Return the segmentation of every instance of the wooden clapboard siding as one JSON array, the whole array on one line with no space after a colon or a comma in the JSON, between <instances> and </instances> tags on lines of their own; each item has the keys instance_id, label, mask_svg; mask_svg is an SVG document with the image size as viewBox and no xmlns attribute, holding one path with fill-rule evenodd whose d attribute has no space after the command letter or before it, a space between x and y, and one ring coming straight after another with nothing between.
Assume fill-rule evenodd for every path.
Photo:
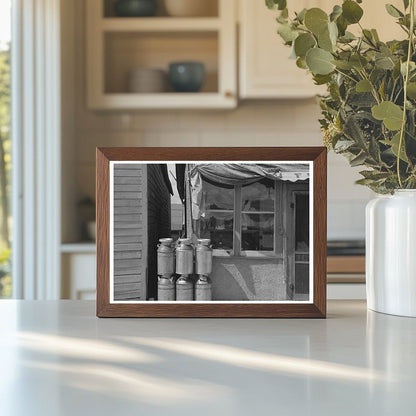
<instances>
[{"instance_id":1,"label":"wooden clapboard siding","mask_svg":"<svg viewBox=\"0 0 416 416\"><path fill-rule=\"evenodd\" d=\"M114 164L114 171L114 287L114 300L146 300L146 272L147 220L146 182L146 166L141 164Z\"/></svg>"}]
</instances>

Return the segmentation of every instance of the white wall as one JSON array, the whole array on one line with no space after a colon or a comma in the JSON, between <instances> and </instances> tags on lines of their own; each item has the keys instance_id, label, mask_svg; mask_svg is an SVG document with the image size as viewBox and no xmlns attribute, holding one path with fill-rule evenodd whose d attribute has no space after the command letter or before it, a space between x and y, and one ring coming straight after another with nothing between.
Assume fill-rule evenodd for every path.
<instances>
[{"instance_id":1,"label":"white wall","mask_svg":"<svg viewBox=\"0 0 416 416\"><path fill-rule=\"evenodd\" d=\"M70 156L70 161L64 154L62 158L71 164L76 179L74 201L85 195L95 195L95 146L300 146L321 145L322 141L318 121L320 114L316 100L266 101L242 102L237 110L229 111L151 111L129 112L93 112L86 109L85 72L85 29L83 0L75 0L74 44L70 49L64 50L64 54L75 57L64 61L73 67L65 70L68 85L74 85L74 89L68 88L63 91L75 92L75 108L73 130L75 150L72 155L68 145L64 147ZM328 165L328 238L364 238L364 205L373 195L365 188L353 184L358 177L357 170L351 169L343 158L330 153ZM63 237L64 241L73 238L68 231ZM65 174L69 183L70 171L66 169ZM67 202L66 207L68 211L75 210Z\"/></svg>"}]
</instances>

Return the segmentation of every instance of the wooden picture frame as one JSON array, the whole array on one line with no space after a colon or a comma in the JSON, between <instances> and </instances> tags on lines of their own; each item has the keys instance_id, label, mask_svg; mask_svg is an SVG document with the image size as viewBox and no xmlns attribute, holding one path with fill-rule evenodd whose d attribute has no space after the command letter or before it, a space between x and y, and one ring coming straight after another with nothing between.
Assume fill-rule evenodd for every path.
<instances>
[{"instance_id":1,"label":"wooden picture frame","mask_svg":"<svg viewBox=\"0 0 416 416\"><path fill-rule=\"evenodd\" d=\"M212 148L155 148L146 147L142 148L97 148L96 155L97 247L97 317L157 317L234 318L326 318L326 282L327 172L327 150L323 147L266 147ZM234 166L234 164L261 166L272 163L289 166L297 164L308 165L310 174L308 178L309 189L308 198L308 264L309 270L308 297L306 301L287 300L281 301L256 300L242 300L199 302L162 302L150 300L136 301L122 301L114 300L113 285L114 238L113 203L114 199L117 194L114 190L114 165L118 170L124 164L133 163L149 167L188 162L192 166L202 166L202 162L214 165ZM289 251L290 240L285 229L281 227L275 231L281 234L281 242ZM288 198L289 210L282 209L282 218L288 217L287 211L294 208ZM288 263L286 251L282 251L283 264ZM137 215L136 221L145 221L141 215ZM304 186L298 194L305 194ZM274 208L277 213L277 202L274 202ZM156 250L155 246L148 250Z\"/></svg>"}]
</instances>

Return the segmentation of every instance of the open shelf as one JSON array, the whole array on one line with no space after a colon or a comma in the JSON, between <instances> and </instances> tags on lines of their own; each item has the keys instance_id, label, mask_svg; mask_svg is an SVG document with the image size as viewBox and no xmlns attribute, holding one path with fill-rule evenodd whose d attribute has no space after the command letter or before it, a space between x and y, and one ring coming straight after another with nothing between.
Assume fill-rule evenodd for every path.
<instances>
[{"instance_id":1,"label":"open shelf","mask_svg":"<svg viewBox=\"0 0 416 416\"><path fill-rule=\"evenodd\" d=\"M167 80L169 64L178 61L197 61L203 63L205 68L205 80L200 92L190 94L194 96L204 93L218 93L218 41L216 32L193 33L183 32L143 33L131 32L114 32L105 34L104 43L105 67L105 83L104 90L105 94L129 94L128 81L130 71L139 68L148 68L164 70ZM167 81L166 90L154 95L175 93ZM175 100L185 98L191 93L181 93L175 97Z\"/></svg>"},{"instance_id":2,"label":"open shelf","mask_svg":"<svg viewBox=\"0 0 416 416\"><path fill-rule=\"evenodd\" d=\"M214 17L198 18L178 18L166 17L144 18L110 18L102 19L101 27L103 31L109 32L114 31L120 32L123 31L151 32L180 31L192 31L196 32L201 31L209 31L218 30L220 26L220 20Z\"/></svg>"},{"instance_id":3,"label":"open shelf","mask_svg":"<svg viewBox=\"0 0 416 416\"><path fill-rule=\"evenodd\" d=\"M114 17L113 1L89 0L86 5L87 9L87 81L88 107L96 110L127 109L167 109L171 108L184 109L224 109L235 108L237 104L236 45L236 12L234 2L227 0L213 0L217 10L216 15L211 17L169 17L159 6L159 15L154 17ZM201 62L205 69L205 81L200 91L193 93L177 93L168 83L156 93L136 93L137 89L129 88L129 75L132 71L144 68L164 71L167 79L169 63L185 61ZM142 91L155 91L150 88L143 88Z\"/></svg>"},{"instance_id":4,"label":"open shelf","mask_svg":"<svg viewBox=\"0 0 416 416\"><path fill-rule=\"evenodd\" d=\"M61 253L75 254L76 253L89 253L93 254L96 253L96 246L95 242L85 241L86 242L68 243L62 243L60 249Z\"/></svg>"},{"instance_id":5,"label":"open shelf","mask_svg":"<svg viewBox=\"0 0 416 416\"><path fill-rule=\"evenodd\" d=\"M100 102L94 108L107 109L111 109L115 108L120 109L180 109L202 109L235 108L235 103L233 97L223 97L216 93L167 93L145 94L137 94L125 93L123 94L106 94L101 97Z\"/></svg>"}]
</instances>

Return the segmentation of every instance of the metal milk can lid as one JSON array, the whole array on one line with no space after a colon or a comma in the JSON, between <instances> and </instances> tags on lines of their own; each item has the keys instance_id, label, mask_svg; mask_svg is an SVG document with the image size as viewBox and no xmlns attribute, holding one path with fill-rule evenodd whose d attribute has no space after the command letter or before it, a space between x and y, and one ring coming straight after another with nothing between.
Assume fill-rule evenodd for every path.
<instances>
[{"instance_id":1,"label":"metal milk can lid","mask_svg":"<svg viewBox=\"0 0 416 416\"><path fill-rule=\"evenodd\" d=\"M173 238L163 238L159 239L159 241L161 244L167 245L171 245L173 241Z\"/></svg>"}]
</instances>

